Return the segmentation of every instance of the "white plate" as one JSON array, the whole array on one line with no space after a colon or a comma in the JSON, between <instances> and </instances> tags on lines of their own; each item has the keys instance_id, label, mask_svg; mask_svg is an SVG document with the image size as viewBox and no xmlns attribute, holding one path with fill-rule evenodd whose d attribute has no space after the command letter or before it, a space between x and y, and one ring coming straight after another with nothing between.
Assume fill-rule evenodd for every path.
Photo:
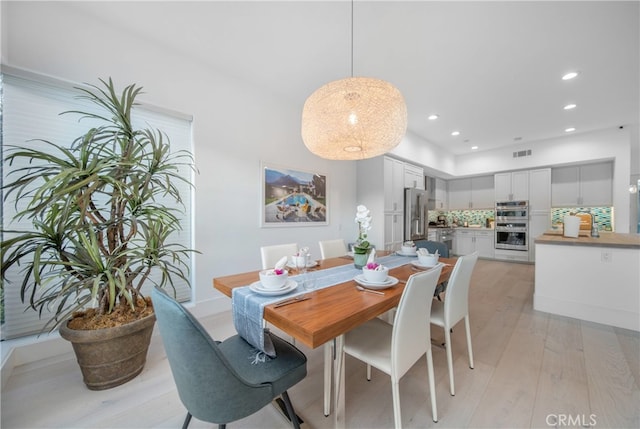
<instances>
[{"instance_id":1,"label":"white plate","mask_svg":"<svg viewBox=\"0 0 640 429\"><path fill-rule=\"evenodd\" d=\"M431 269L444 264L439 262L434 265L425 265L416 260L417 261L411 261L411 264L417 268L426 270Z\"/></svg>"},{"instance_id":2,"label":"white plate","mask_svg":"<svg viewBox=\"0 0 640 429\"><path fill-rule=\"evenodd\" d=\"M369 289L385 289L394 286L398 283L398 279L389 275L385 281L386 282L378 283L373 283L365 280L364 275L360 274L354 277L354 280L360 285Z\"/></svg>"},{"instance_id":3,"label":"white plate","mask_svg":"<svg viewBox=\"0 0 640 429\"><path fill-rule=\"evenodd\" d=\"M297 288L297 282L293 280L288 279L283 287L276 289L268 289L263 287L259 280L253 283L249 286L252 291L257 293L261 295L272 296L276 296L285 294L290 292Z\"/></svg>"},{"instance_id":4,"label":"white plate","mask_svg":"<svg viewBox=\"0 0 640 429\"><path fill-rule=\"evenodd\" d=\"M306 268L310 268L314 267L318 265L318 262L316 261L310 261L306 263ZM298 268L293 264L289 262L288 264L287 262L287 267L294 269Z\"/></svg>"},{"instance_id":5,"label":"white plate","mask_svg":"<svg viewBox=\"0 0 640 429\"><path fill-rule=\"evenodd\" d=\"M403 250L399 250L395 252L397 253L395 254L402 256L416 256L417 258L417 252L409 253L405 253L401 251Z\"/></svg>"}]
</instances>

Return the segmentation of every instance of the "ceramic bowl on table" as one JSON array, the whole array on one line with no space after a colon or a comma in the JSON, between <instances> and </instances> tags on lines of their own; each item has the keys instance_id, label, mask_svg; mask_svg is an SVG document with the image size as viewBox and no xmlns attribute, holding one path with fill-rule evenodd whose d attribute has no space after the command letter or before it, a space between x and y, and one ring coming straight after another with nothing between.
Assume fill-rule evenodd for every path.
<instances>
[{"instance_id":1,"label":"ceramic bowl on table","mask_svg":"<svg viewBox=\"0 0 640 429\"><path fill-rule=\"evenodd\" d=\"M419 264L424 266L427 267L431 267L435 266L438 262L439 258L439 255L435 254L426 254L418 253L418 260Z\"/></svg>"},{"instance_id":2,"label":"ceramic bowl on table","mask_svg":"<svg viewBox=\"0 0 640 429\"><path fill-rule=\"evenodd\" d=\"M266 270L260 271L259 275L261 284L263 288L268 289L279 289L284 287L287 281L288 277L288 270L282 270L268 269Z\"/></svg>"},{"instance_id":3,"label":"ceramic bowl on table","mask_svg":"<svg viewBox=\"0 0 640 429\"><path fill-rule=\"evenodd\" d=\"M389 270L388 268L380 265L376 268L371 269L366 266L362 267L363 275L364 279L368 282L375 283L383 283L387 279Z\"/></svg>"},{"instance_id":4,"label":"ceramic bowl on table","mask_svg":"<svg viewBox=\"0 0 640 429\"><path fill-rule=\"evenodd\" d=\"M412 255L416 254L417 249L415 245L412 241L406 241L408 242L404 242L401 246L401 253L405 255Z\"/></svg>"}]
</instances>

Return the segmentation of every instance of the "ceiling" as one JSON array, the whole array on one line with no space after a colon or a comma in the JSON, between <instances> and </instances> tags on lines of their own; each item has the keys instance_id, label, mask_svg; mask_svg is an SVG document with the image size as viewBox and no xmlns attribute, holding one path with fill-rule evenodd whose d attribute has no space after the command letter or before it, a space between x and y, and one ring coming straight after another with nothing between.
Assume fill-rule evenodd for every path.
<instances>
[{"instance_id":1,"label":"ceiling","mask_svg":"<svg viewBox=\"0 0 640 429\"><path fill-rule=\"evenodd\" d=\"M124 14L122 2L77 3L73 6L112 21L115 25L190 56L222 73L257 85L302 107L307 97L325 83L351 75L351 35L353 27L353 75L381 78L396 85L405 97L408 109L408 127L411 132L455 154L469 154L473 145L480 151L563 136L567 127L574 127L577 133L638 123L640 115L640 2L594 1L515 1L511 2L355 1L352 8L350 0L284 2L258 1L143 2L128 5ZM560 78L572 69L580 72L577 78L566 82ZM569 102L578 105L574 110L563 110ZM426 116L438 113L439 119L430 122ZM450 132L458 130L461 135L453 137Z\"/></svg>"}]
</instances>

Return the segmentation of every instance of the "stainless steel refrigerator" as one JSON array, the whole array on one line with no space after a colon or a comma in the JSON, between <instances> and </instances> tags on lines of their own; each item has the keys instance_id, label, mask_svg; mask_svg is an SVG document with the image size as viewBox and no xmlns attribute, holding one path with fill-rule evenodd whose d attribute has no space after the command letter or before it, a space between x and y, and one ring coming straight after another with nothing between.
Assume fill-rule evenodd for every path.
<instances>
[{"instance_id":1,"label":"stainless steel refrigerator","mask_svg":"<svg viewBox=\"0 0 640 429\"><path fill-rule=\"evenodd\" d=\"M429 194L427 191L413 188L405 188L404 227L404 240L412 240L427 239L428 227L428 206Z\"/></svg>"}]
</instances>

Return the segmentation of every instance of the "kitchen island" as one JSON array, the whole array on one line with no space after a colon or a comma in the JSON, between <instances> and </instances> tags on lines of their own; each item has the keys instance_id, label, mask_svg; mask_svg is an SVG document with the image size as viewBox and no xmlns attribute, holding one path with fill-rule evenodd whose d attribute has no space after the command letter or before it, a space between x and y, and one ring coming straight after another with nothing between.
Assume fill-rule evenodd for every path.
<instances>
[{"instance_id":1,"label":"kitchen island","mask_svg":"<svg viewBox=\"0 0 640 429\"><path fill-rule=\"evenodd\" d=\"M633 330L640 331L640 235L602 232L599 238L590 237L567 238L554 230L535 238L536 258L535 271L534 309L546 312Z\"/></svg>"}]
</instances>

